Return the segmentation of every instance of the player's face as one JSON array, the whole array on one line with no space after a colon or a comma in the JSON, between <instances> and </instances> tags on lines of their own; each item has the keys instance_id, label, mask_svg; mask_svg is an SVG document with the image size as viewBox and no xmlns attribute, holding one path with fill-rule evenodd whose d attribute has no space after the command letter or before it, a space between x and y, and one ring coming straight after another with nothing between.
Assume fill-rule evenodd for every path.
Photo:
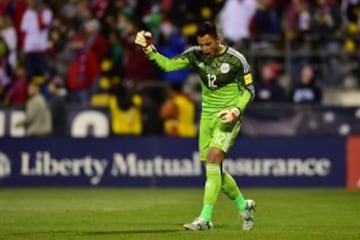
<instances>
[{"instance_id":1,"label":"player's face","mask_svg":"<svg viewBox=\"0 0 360 240\"><path fill-rule=\"evenodd\" d=\"M203 53L207 58L211 59L215 57L218 53L220 42L219 40L207 34L203 36L198 36L197 39L198 44L200 47Z\"/></svg>"}]
</instances>

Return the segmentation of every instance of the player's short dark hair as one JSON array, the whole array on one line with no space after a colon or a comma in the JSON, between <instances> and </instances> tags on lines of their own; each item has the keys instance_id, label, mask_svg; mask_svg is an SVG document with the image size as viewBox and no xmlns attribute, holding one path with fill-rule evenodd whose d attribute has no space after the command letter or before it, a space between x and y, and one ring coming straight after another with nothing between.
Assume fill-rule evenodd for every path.
<instances>
[{"instance_id":1,"label":"player's short dark hair","mask_svg":"<svg viewBox=\"0 0 360 240\"><path fill-rule=\"evenodd\" d=\"M201 36L207 35L207 34L216 39L219 38L218 30L217 29L217 25L216 27L215 23L209 21L205 21L198 27L197 36L199 37L203 37Z\"/></svg>"}]
</instances>

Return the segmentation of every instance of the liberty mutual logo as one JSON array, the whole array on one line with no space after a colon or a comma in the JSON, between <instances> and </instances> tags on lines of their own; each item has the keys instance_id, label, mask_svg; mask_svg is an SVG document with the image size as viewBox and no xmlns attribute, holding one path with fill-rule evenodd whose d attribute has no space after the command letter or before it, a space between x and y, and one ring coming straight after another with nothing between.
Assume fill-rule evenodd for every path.
<instances>
[{"instance_id":1,"label":"liberty mutual logo","mask_svg":"<svg viewBox=\"0 0 360 240\"><path fill-rule=\"evenodd\" d=\"M7 156L7 155L1 152L0 153L0 180L7 177L11 174L11 166L10 161Z\"/></svg>"}]
</instances>

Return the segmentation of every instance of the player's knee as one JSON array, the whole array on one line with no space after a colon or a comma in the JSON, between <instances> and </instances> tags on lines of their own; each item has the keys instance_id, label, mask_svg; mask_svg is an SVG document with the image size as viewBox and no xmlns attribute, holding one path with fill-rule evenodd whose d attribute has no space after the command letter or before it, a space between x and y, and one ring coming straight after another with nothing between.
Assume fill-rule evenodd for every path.
<instances>
[{"instance_id":1,"label":"player's knee","mask_svg":"<svg viewBox=\"0 0 360 240\"><path fill-rule=\"evenodd\" d=\"M223 160L224 158L224 154L221 150L214 148L210 148L208 153L207 156L207 161L205 162L210 163L216 163L220 164Z\"/></svg>"}]
</instances>

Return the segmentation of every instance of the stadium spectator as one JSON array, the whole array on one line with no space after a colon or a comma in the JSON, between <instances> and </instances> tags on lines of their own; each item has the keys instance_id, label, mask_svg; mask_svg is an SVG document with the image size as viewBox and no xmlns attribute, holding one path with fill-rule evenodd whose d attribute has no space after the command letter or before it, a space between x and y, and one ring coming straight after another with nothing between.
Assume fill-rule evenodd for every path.
<instances>
[{"instance_id":1,"label":"stadium spectator","mask_svg":"<svg viewBox=\"0 0 360 240\"><path fill-rule=\"evenodd\" d=\"M28 79L24 66L20 65L18 65L16 70L14 74L13 80L6 93L4 102L6 106L21 106L25 103L27 99Z\"/></svg>"},{"instance_id":2,"label":"stadium spectator","mask_svg":"<svg viewBox=\"0 0 360 240\"><path fill-rule=\"evenodd\" d=\"M51 9L46 6L43 0L28 0L29 5L22 18L21 23L21 29L24 33L24 41L22 49L24 56L24 61L27 73L29 77L37 75L45 76L47 79L49 76L49 68L48 64L47 55L48 41L49 37L48 35L51 22L53 17L53 13Z\"/></svg>"},{"instance_id":3,"label":"stadium spectator","mask_svg":"<svg viewBox=\"0 0 360 240\"><path fill-rule=\"evenodd\" d=\"M322 82L327 85L338 86L342 83L343 78L340 66L341 66L341 58L338 53L341 53L341 43L336 35L339 31L342 25L340 7L336 4L330 3L330 0L317 0L315 5L313 8L313 12L312 16L314 24L314 31L318 34L319 40L319 49L321 53Z\"/></svg>"},{"instance_id":4,"label":"stadium spectator","mask_svg":"<svg viewBox=\"0 0 360 240\"><path fill-rule=\"evenodd\" d=\"M106 58L108 54L107 49L109 48L108 43L106 40L100 33L101 26L99 21L95 19L91 19L87 21L86 21L84 25L84 35L85 41L84 46L84 50L88 50L94 53L97 62L100 67L101 62Z\"/></svg>"},{"instance_id":5,"label":"stadium spectator","mask_svg":"<svg viewBox=\"0 0 360 240\"><path fill-rule=\"evenodd\" d=\"M285 90L279 83L279 75L280 67L277 63L273 63L271 62L262 67L260 79L257 80L255 84L256 93L255 97L255 101L258 102L274 102L285 101L286 99L286 94Z\"/></svg>"},{"instance_id":6,"label":"stadium spectator","mask_svg":"<svg viewBox=\"0 0 360 240\"><path fill-rule=\"evenodd\" d=\"M284 14L285 20L285 24L284 29L286 38L291 41L293 48L298 47L303 45L305 37L311 32L312 28L310 7L307 0L292 0Z\"/></svg>"},{"instance_id":7,"label":"stadium spectator","mask_svg":"<svg viewBox=\"0 0 360 240\"><path fill-rule=\"evenodd\" d=\"M171 84L171 90L168 98L162 105L160 111L161 118L164 122L165 134L169 136L176 137L195 137L197 129L196 128L195 118L196 112L196 106L194 102L189 95L182 90L182 83L175 83L177 82Z\"/></svg>"},{"instance_id":8,"label":"stadium spectator","mask_svg":"<svg viewBox=\"0 0 360 240\"><path fill-rule=\"evenodd\" d=\"M48 85L49 91L51 95L50 104L51 115L52 123L52 136L57 137L63 137L67 136L68 130L67 126L68 126L67 108L66 95L67 93L64 87L64 80L57 76L52 79Z\"/></svg>"},{"instance_id":9,"label":"stadium spectator","mask_svg":"<svg viewBox=\"0 0 360 240\"><path fill-rule=\"evenodd\" d=\"M17 62L17 53L18 47L17 49L18 39L14 26L13 26L11 18L7 15L0 15L0 35L6 44L8 60L7 61L11 67L12 72L14 72L16 68Z\"/></svg>"},{"instance_id":10,"label":"stadium spectator","mask_svg":"<svg viewBox=\"0 0 360 240\"><path fill-rule=\"evenodd\" d=\"M7 47L5 42L1 36L0 37L0 96L3 96L3 92L4 93L6 88L11 84L11 71L10 66L8 62L8 56Z\"/></svg>"},{"instance_id":11,"label":"stadium spectator","mask_svg":"<svg viewBox=\"0 0 360 240\"><path fill-rule=\"evenodd\" d=\"M121 12L118 17L118 24L121 31L119 33L119 37L124 50L124 56L122 64L124 75L124 81L128 81L133 82L140 84L145 82L152 81L156 78L154 65L149 62L141 49L136 46L133 42L135 38L139 23L137 23L134 17Z\"/></svg>"},{"instance_id":12,"label":"stadium spectator","mask_svg":"<svg viewBox=\"0 0 360 240\"><path fill-rule=\"evenodd\" d=\"M257 8L251 22L251 33L255 38L252 44L253 48L266 48L273 47L270 40L265 37L277 36L280 32L280 19L275 10L275 9L271 8L270 1L268 0L257 0Z\"/></svg>"},{"instance_id":13,"label":"stadium spectator","mask_svg":"<svg viewBox=\"0 0 360 240\"><path fill-rule=\"evenodd\" d=\"M219 19L220 23L220 27L222 31L225 42L232 46L235 44L242 47L246 46L248 41L250 37L250 24L253 17L256 11L256 1L252 0L240 0L242 1L234 0L226 0L226 1L220 13L220 17Z\"/></svg>"},{"instance_id":14,"label":"stadium spectator","mask_svg":"<svg viewBox=\"0 0 360 240\"><path fill-rule=\"evenodd\" d=\"M45 99L41 93L41 87L39 83L43 81L43 77L39 76L34 76L29 84L28 90L29 98L26 104L25 111L25 119L16 123L16 127L25 127L26 136L31 137L40 137L49 136L52 130L51 119L51 113L48 105Z\"/></svg>"},{"instance_id":15,"label":"stadium spectator","mask_svg":"<svg viewBox=\"0 0 360 240\"><path fill-rule=\"evenodd\" d=\"M142 100L141 96L134 91L133 86L127 85L123 82L119 81L112 89L112 95L109 102L109 106L111 119L112 133L117 136L124 135L141 135L143 130L142 117L141 106L142 108Z\"/></svg>"},{"instance_id":16,"label":"stadium spectator","mask_svg":"<svg viewBox=\"0 0 360 240\"><path fill-rule=\"evenodd\" d=\"M160 31L161 31L160 26L163 19L161 18L163 17L160 11L160 9L158 3L155 2L147 12L142 18L142 21L145 25L148 30L153 33L153 40L157 42L159 37Z\"/></svg>"},{"instance_id":17,"label":"stadium spectator","mask_svg":"<svg viewBox=\"0 0 360 240\"><path fill-rule=\"evenodd\" d=\"M308 65L307 65L302 68L301 73L301 82L297 85L294 88L290 96L291 96L292 101L296 103L321 103L322 97L322 92L319 86L317 86L316 77L312 68Z\"/></svg>"},{"instance_id":18,"label":"stadium spectator","mask_svg":"<svg viewBox=\"0 0 360 240\"><path fill-rule=\"evenodd\" d=\"M158 46L159 51L163 53L163 54L167 56L172 57L176 56L180 54L184 51L186 47L186 43L184 38L179 32L177 28L171 23L171 22L167 21L162 23L161 27L160 40ZM180 83L184 82L187 78L190 70L185 69L177 71L167 73L162 71L161 76L162 80L170 83L175 82Z\"/></svg>"},{"instance_id":19,"label":"stadium spectator","mask_svg":"<svg viewBox=\"0 0 360 240\"><path fill-rule=\"evenodd\" d=\"M196 27L197 29L196 20L196 11L199 9L195 6L198 1L195 2L190 0L178 2L172 1L167 1L168 2L167 10L163 12L166 20L166 18L170 19L173 23L190 42L195 39L192 39L196 33ZM165 7L162 4L161 7ZM166 1L162 1L165 3Z\"/></svg>"},{"instance_id":20,"label":"stadium spectator","mask_svg":"<svg viewBox=\"0 0 360 240\"><path fill-rule=\"evenodd\" d=\"M117 36L117 34L115 31L111 31L113 32L110 32L108 37L109 49L109 54L108 56L116 67L114 70L115 73L116 71L117 76L122 77L124 76L124 70L122 66L122 64L124 56L124 49L122 44L121 43L121 42Z\"/></svg>"},{"instance_id":21,"label":"stadium spectator","mask_svg":"<svg viewBox=\"0 0 360 240\"><path fill-rule=\"evenodd\" d=\"M21 24L22 18L24 14L28 7L27 0L16 0L12 1L13 14L11 15L13 24L16 31L18 40L17 47L19 49L21 49L24 43L24 33L21 29Z\"/></svg>"},{"instance_id":22,"label":"stadium spectator","mask_svg":"<svg viewBox=\"0 0 360 240\"><path fill-rule=\"evenodd\" d=\"M90 97L92 93L92 88L100 75L100 66L96 57L95 53L93 52L85 45L86 41L84 35L79 35L72 39L71 46L73 50L73 57L70 63L68 73L67 80L67 84L71 101L85 105L89 104Z\"/></svg>"},{"instance_id":23,"label":"stadium spectator","mask_svg":"<svg viewBox=\"0 0 360 240\"><path fill-rule=\"evenodd\" d=\"M53 67L53 72L52 76L58 75L64 79L67 79L68 75L69 66L72 62L74 60L76 51L74 46L74 42L76 38L80 38L80 33L76 33L72 25L68 25L61 17L54 17L49 32L49 45L48 54L50 58L48 63ZM64 85L67 87L67 84Z\"/></svg>"},{"instance_id":24,"label":"stadium spectator","mask_svg":"<svg viewBox=\"0 0 360 240\"><path fill-rule=\"evenodd\" d=\"M65 24L62 19L58 17L54 17L51 26L49 33L49 48L48 52L52 59L53 60L57 61L57 57L61 52L65 50L66 44L68 43L69 37L68 33L69 29Z\"/></svg>"},{"instance_id":25,"label":"stadium spectator","mask_svg":"<svg viewBox=\"0 0 360 240\"><path fill-rule=\"evenodd\" d=\"M290 47L293 54L289 56L291 61L292 66L290 76L292 80L294 85L300 82L299 73L303 65L310 62L310 44L307 38L309 37L312 31L312 24L311 13L309 4L307 0L292 0L288 6L284 14L285 21L284 28L284 33L286 40Z\"/></svg>"},{"instance_id":26,"label":"stadium spectator","mask_svg":"<svg viewBox=\"0 0 360 240\"><path fill-rule=\"evenodd\" d=\"M99 34L100 28L100 23L95 19L90 19L84 22L84 31L76 35L73 39L73 43L72 45L74 53L73 58L70 64L68 78L68 85L71 92L70 96L73 101L83 104L88 104L92 93L100 76L100 69L101 63L107 56L108 43L107 43L105 38Z\"/></svg>"}]
</instances>

